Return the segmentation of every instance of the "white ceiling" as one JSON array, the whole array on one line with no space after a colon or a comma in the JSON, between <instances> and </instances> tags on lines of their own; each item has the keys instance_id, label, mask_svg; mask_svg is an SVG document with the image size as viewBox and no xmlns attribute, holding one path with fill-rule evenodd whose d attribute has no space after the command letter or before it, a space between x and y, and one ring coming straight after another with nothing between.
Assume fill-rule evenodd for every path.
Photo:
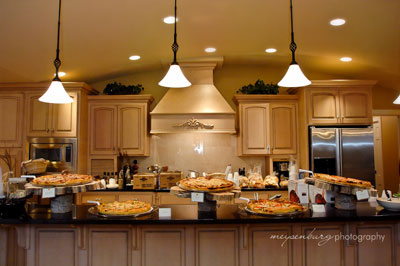
<instances>
[{"instance_id":1,"label":"white ceiling","mask_svg":"<svg viewBox=\"0 0 400 266\"><path fill-rule=\"evenodd\" d=\"M172 59L171 45L173 40L173 25L164 24L161 19L173 13L173 0L64 0L62 8L61 58L62 62L61 70L68 73L62 81L85 81L90 83L134 72L158 68ZM305 72L316 70L342 78L378 79L382 87L400 90L400 0L294 0L295 39L298 46L297 60ZM224 56L226 64L255 63L282 67L290 63L289 38L289 0L178 0L178 40L180 47L177 58L185 58L207 56L203 49L212 46L217 48L215 55ZM50 80L54 72L53 62L55 55L56 43L58 0L0 0L0 82L31 82ZM329 25L330 20L339 17L345 18L347 22L344 26L335 28ZM352 63L343 63L338 59L347 55L353 58ZM271 46L279 50L271 56L263 51ZM141 55L142 60L129 62L128 57L135 54Z\"/></svg>"}]
</instances>

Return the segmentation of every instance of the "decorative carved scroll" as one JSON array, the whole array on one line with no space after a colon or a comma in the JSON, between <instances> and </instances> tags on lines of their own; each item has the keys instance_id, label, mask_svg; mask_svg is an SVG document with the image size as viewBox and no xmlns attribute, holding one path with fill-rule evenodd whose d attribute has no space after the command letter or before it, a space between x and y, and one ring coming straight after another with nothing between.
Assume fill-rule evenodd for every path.
<instances>
[{"instance_id":1,"label":"decorative carved scroll","mask_svg":"<svg viewBox=\"0 0 400 266\"><path fill-rule=\"evenodd\" d=\"M179 127L189 129L213 129L214 127L214 125L212 124L206 124L202 123L193 117L192 118L185 122L181 124L176 124L172 126L175 127Z\"/></svg>"}]
</instances>

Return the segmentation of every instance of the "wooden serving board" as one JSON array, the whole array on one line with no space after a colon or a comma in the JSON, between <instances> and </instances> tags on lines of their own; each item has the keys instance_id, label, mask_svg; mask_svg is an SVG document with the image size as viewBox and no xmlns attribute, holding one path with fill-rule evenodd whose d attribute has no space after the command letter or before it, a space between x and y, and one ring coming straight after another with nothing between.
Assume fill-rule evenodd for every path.
<instances>
[{"instance_id":1,"label":"wooden serving board","mask_svg":"<svg viewBox=\"0 0 400 266\"><path fill-rule=\"evenodd\" d=\"M224 192L201 192L205 194L205 199L211 201L231 201L235 199L233 198L239 198L241 193L241 192L240 188L234 188L233 190ZM170 188L170 193L179 197L184 198L190 198L191 196L192 191L188 191L181 188L177 186L174 186Z\"/></svg>"}]
</instances>

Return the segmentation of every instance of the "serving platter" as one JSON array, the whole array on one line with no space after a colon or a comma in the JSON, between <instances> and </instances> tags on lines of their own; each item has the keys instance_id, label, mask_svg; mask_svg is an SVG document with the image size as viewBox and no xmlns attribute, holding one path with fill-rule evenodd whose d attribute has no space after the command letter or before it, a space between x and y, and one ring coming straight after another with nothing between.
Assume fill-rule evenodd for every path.
<instances>
[{"instance_id":1,"label":"serving platter","mask_svg":"<svg viewBox=\"0 0 400 266\"><path fill-rule=\"evenodd\" d=\"M39 187L49 188L50 187L69 187L83 185L88 184L94 181L92 180L88 180L90 181L87 181L75 183L53 184L40 184L30 183L34 186Z\"/></svg>"},{"instance_id":2,"label":"serving platter","mask_svg":"<svg viewBox=\"0 0 400 266\"><path fill-rule=\"evenodd\" d=\"M216 189L212 189L206 190L198 189L188 188L180 184L180 182L177 182L177 186L182 189L191 192L202 192L207 193L222 192L226 192L234 190L235 188L234 186L226 188Z\"/></svg>"},{"instance_id":3,"label":"serving platter","mask_svg":"<svg viewBox=\"0 0 400 266\"><path fill-rule=\"evenodd\" d=\"M143 216L150 214L154 212L158 209L157 207L153 206L147 211L142 213L128 214L120 214L122 215L114 214L105 214L98 211L97 206L93 206L88 209L88 212L93 215L104 218L133 218Z\"/></svg>"},{"instance_id":4,"label":"serving platter","mask_svg":"<svg viewBox=\"0 0 400 266\"><path fill-rule=\"evenodd\" d=\"M253 215L271 217L288 217L301 215L305 213L309 210L308 208L304 208L303 211L298 211L286 213L274 213L276 214L261 213L255 212L251 210L246 206L239 207L248 213Z\"/></svg>"}]
</instances>

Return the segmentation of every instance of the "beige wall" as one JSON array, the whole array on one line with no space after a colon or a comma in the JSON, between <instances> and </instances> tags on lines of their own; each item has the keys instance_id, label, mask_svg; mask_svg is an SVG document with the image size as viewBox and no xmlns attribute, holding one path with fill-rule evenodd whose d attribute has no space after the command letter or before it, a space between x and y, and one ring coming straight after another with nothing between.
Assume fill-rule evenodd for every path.
<instances>
[{"instance_id":1,"label":"beige wall","mask_svg":"<svg viewBox=\"0 0 400 266\"><path fill-rule=\"evenodd\" d=\"M221 67L216 69L214 73L214 83L226 100L234 107L235 107L232 101L232 97L240 87L254 82L259 78L263 80L267 83L272 82L277 83L282 77L286 70L278 67L270 67L263 65L247 65L225 64ZM108 79L90 84L95 88L100 91L104 89L107 83L115 81L125 84L142 84L145 89L142 93L152 94L155 99L152 105L151 110L155 106L165 93L167 89L159 86L158 82L162 79L165 74L167 69L158 69L149 71L134 73L130 75L123 76L112 79ZM392 104L395 98L399 95L400 91L396 91L384 88L377 85L373 90L373 109L400 109L400 105L396 105ZM303 69L309 79L334 79L345 78L340 76L336 76L320 72ZM281 88L281 93L285 93L287 89Z\"/></svg>"}]
</instances>

